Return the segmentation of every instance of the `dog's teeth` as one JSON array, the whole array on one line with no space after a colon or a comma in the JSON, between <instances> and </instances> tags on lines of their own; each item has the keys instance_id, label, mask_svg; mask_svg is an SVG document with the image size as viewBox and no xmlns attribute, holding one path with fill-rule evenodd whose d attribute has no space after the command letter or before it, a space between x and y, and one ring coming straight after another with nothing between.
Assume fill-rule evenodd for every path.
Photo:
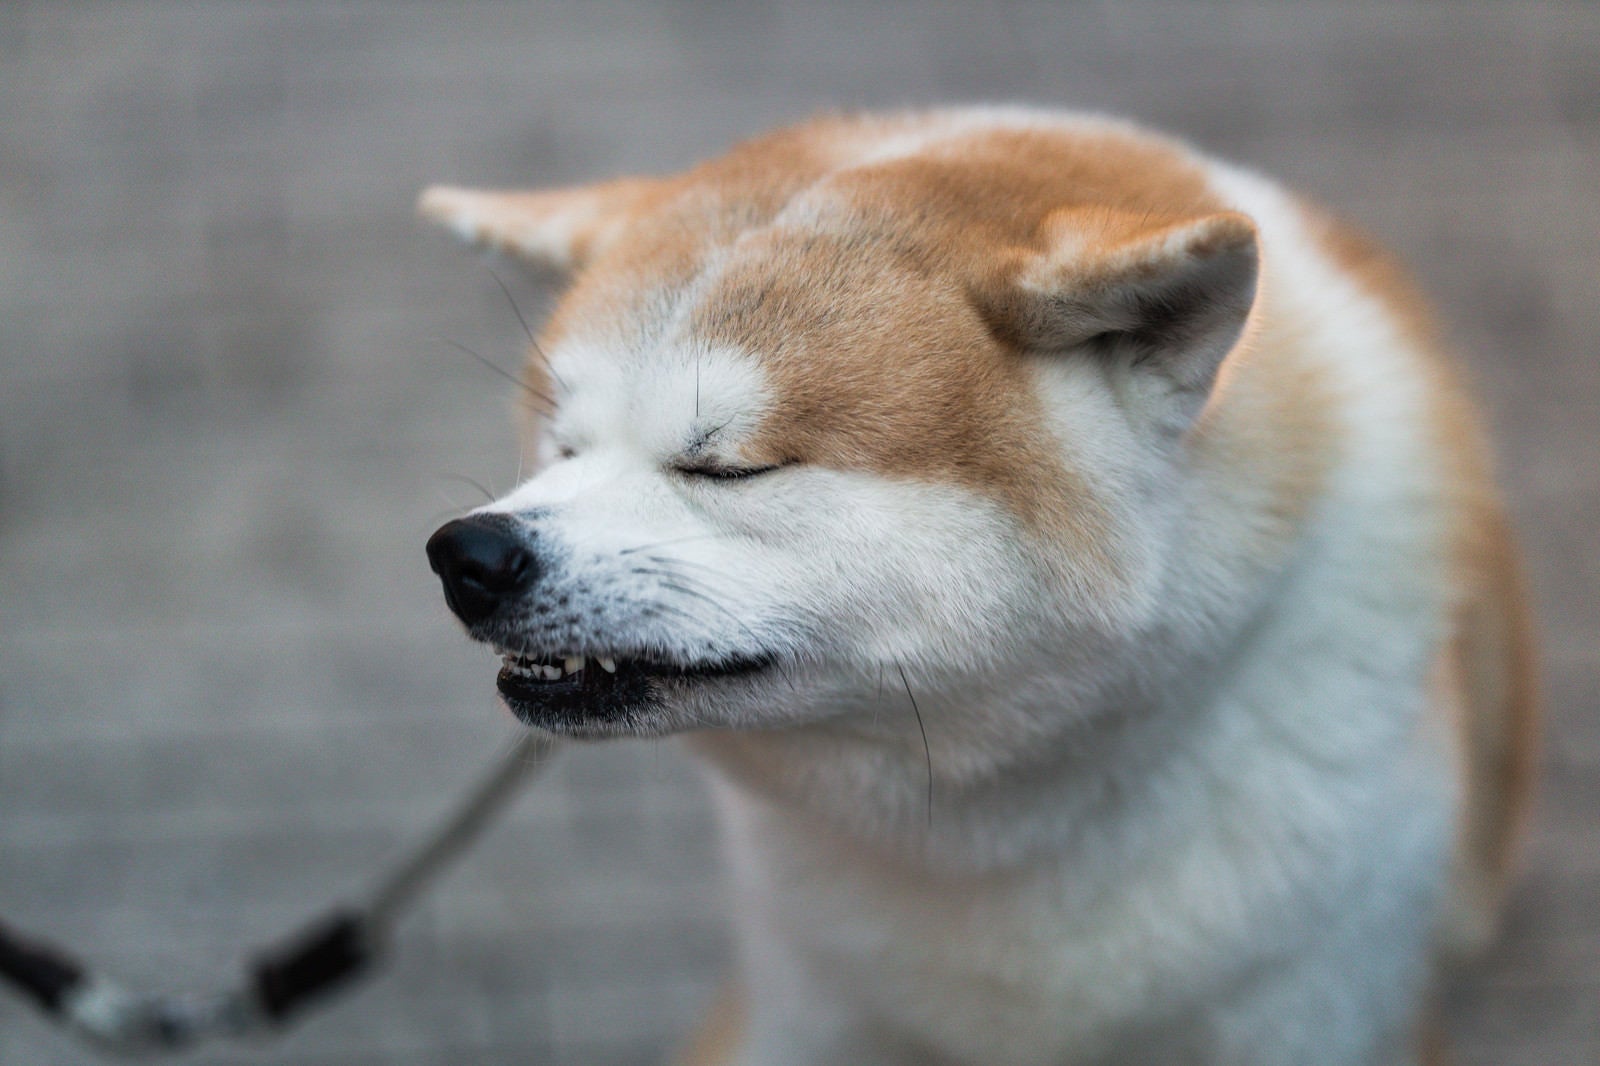
<instances>
[{"instance_id":1,"label":"dog's teeth","mask_svg":"<svg viewBox=\"0 0 1600 1066\"><path fill-rule=\"evenodd\" d=\"M560 667L547 665L539 667L542 675L545 680L558 680L563 675Z\"/></svg>"},{"instance_id":2,"label":"dog's teeth","mask_svg":"<svg viewBox=\"0 0 1600 1066\"><path fill-rule=\"evenodd\" d=\"M615 674L617 667L614 659L607 657L602 657L597 660L601 668L609 674Z\"/></svg>"},{"instance_id":3,"label":"dog's teeth","mask_svg":"<svg viewBox=\"0 0 1600 1066\"><path fill-rule=\"evenodd\" d=\"M585 661L584 657L567 657L564 661L564 672L569 675L574 674L584 669Z\"/></svg>"}]
</instances>

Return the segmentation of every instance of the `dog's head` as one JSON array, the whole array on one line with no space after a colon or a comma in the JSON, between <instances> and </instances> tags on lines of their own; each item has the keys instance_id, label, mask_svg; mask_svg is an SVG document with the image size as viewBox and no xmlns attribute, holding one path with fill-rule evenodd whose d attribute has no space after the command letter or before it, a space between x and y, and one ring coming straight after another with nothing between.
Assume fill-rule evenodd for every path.
<instances>
[{"instance_id":1,"label":"dog's head","mask_svg":"<svg viewBox=\"0 0 1600 1066\"><path fill-rule=\"evenodd\" d=\"M1174 482L1186 436L1253 305L1256 233L1248 219L1224 209L1180 150L1111 125L977 111L870 119L825 119L749 143L684 175L530 194L430 189L422 210L465 235L573 277L527 369L539 471L504 498L440 529L428 555L468 632L503 652L499 691L524 722L584 736L870 718L886 687L911 683L928 706L957 691L972 706L1058 700L1077 670L1100 671L1158 615Z\"/></svg>"}]
</instances>

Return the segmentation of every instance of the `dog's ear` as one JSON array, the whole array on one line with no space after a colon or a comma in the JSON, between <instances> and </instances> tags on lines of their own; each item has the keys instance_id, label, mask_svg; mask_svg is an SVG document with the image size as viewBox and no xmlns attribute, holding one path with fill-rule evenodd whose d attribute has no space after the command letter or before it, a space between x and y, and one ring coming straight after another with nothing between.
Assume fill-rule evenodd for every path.
<instances>
[{"instance_id":1,"label":"dog's ear","mask_svg":"<svg viewBox=\"0 0 1600 1066\"><path fill-rule=\"evenodd\" d=\"M1239 340L1255 299L1258 269L1256 228L1246 216L1228 211L1179 221L1162 221L1115 211L1064 209L1049 214L1040 230L1042 250L1017 251L1005 257L978 287L977 302L997 333L1024 349L1040 351L1094 348L1126 354L1133 366L1159 374L1165 384L1161 391L1177 402L1172 414L1184 424L1201 408L1223 358Z\"/></svg>"},{"instance_id":2,"label":"dog's ear","mask_svg":"<svg viewBox=\"0 0 1600 1066\"><path fill-rule=\"evenodd\" d=\"M574 271L598 254L622 232L642 204L659 185L654 180L629 178L585 186L537 192L476 190L439 186L427 189L418 200L420 213L454 230L466 241L504 249L535 265L560 272Z\"/></svg>"}]
</instances>

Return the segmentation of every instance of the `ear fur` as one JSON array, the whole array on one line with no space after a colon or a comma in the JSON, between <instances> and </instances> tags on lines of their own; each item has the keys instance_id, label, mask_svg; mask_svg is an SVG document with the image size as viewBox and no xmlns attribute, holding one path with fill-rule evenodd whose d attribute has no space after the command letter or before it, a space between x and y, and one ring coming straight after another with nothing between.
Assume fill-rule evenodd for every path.
<instances>
[{"instance_id":1,"label":"ear fur","mask_svg":"<svg viewBox=\"0 0 1600 1066\"><path fill-rule=\"evenodd\" d=\"M1238 340L1254 302L1258 270L1256 228L1243 214L1224 212L1176 222L1151 222L1145 217L1104 210L1063 209L1048 215L1040 231L1045 250L1020 253L1005 263L979 302L995 331L1020 346L1035 351L1061 351L1089 344L1132 350L1134 364L1162 373L1196 411L1210 388L1220 362Z\"/></svg>"},{"instance_id":2,"label":"ear fur","mask_svg":"<svg viewBox=\"0 0 1600 1066\"><path fill-rule=\"evenodd\" d=\"M626 227L629 220L658 184L648 179L621 179L600 184L539 192L473 190L442 186L429 187L420 197L417 208L425 216L454 230L464 240L506 250L537 266L561 272L575 271L604 250Z\"/></svg>"}]
</instances>

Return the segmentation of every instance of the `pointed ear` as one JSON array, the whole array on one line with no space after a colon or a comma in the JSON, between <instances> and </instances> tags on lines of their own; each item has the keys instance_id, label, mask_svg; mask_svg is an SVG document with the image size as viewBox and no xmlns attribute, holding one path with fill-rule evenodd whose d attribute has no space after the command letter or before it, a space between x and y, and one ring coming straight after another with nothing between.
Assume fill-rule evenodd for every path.
<instances>
[{"instance_id":1,"label":"pointed ear","mask_svg":"<svg viewBox=\"0 0 1600 1066\"><path fill-rule=\"evenodd\" d=\"M1026 349L1056 352L1085 345L1131 353L1133 366L1162 374L1190 416L1198 411L1214 380L1219 363L1239 339L1255 299L1258 268L1256 228L1241 214L1226 212L1175 222L1159 222L1119 212L1066 209L1050 214L1041 228L1044 250L1015 255L997 269L995 278L978 293L979 304L998 334Z\"/></svg>"},{"instance_id":2,"label":"pointed ear","mask_svg":"<svg viewBox=\"0 0 1600 1066\"><path fill-rule=\"evenodd\" d=\"M419 198L418 209L425 216L451 228L466 241L504 249L537 266L564 272L575 270L600 253L624 231L631 218L659 185L650 179L621 179L600 184L539 192L489 191L437 186L427 189Z\"/></svg>"}]
</instances>

